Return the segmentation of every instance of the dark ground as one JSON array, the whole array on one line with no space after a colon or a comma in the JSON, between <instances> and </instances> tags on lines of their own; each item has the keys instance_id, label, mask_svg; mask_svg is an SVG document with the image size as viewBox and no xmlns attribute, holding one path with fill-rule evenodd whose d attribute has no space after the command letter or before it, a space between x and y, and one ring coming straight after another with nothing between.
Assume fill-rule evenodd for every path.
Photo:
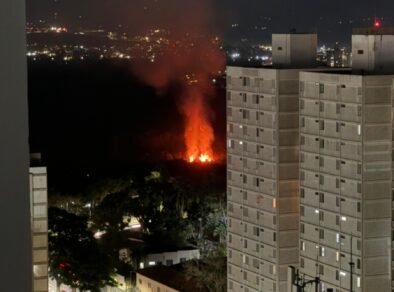
<instances>
[{"instance_id":1,"label":"dark ground","mask_svg":"<svg viewBox=\"0 0 394 292\"><path fill-rule=\"evenodd\" d=\"M198 167L191 167L179 162L167 162L170 159L179 157L184 149L182 136L183 120L176 107L176 86L165 96L158 97L153 89L140 82L132 73L131 64L124 62L106 61L63 64L46 61L29 62L29 72L30 142L31 152L41 152L44 165L48 166L50 186L58 182L94 174L103 176L149 168L166 165L176 173L186 167L198 174ZM209 99L216 115L214 126L217 139L215 146L217 151L225 152L225 90L218 86L216 96Z\"/></svg>"}]
</instances>

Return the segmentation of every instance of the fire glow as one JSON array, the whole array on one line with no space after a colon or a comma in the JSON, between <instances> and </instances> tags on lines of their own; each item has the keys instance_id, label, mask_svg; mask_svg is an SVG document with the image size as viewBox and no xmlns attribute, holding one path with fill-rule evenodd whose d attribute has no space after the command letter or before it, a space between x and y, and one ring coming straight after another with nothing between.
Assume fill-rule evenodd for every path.
<instances>
[{"instance_id":1,"label":"fire glow","mask_svg":"<svg viewBox=\"0 0 394 292\"><path fill-rule=\"evenodd\" d=\"M186 97L181 107L185 117L185 126L184 137L186 150L185 159L191 163L199 162L204 164L213 162L214 158L212 146L215 138L214 135L214 131L207 116L208 108L203 94L198 86L189 86L185 93Z\"/></svg>"},{"instance_id":2,"label":"fire glow","mask_svg":"<svg viewBox=\"0 0 394 292\"><path fill-rule=\"evenodd\" d=\"M190 156L189 158L189 162L192 163L196 162L205 163L209 163L213 161L213 160L209 155L205 154L201 154L197 159L193 156Z\"/></svg>"}]
</instances>

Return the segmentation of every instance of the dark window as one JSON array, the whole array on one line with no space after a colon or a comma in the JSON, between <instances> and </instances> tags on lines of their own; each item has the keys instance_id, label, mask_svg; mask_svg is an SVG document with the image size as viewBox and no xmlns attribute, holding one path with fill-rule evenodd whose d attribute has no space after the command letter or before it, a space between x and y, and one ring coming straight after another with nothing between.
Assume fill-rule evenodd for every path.
<instances>
[{"instance_id":1,"label":"dark window","mask_svg":"<svg viewBox=\"0 0 394 292\"><path fill-rule=\"evenodd\" d=\"M319 84L319 90L320 94L324 94L324 84Z\"/></svg>"},{"instance_id":2,"label":"dark window","mask_svg":"<svg viewBox=\"0 0 394 292\"><path fill-rule=\"evenodd\" d=\"M356 52L359 54L364 54L364 50L361 49Z\"/></svg>"}]
</instances>

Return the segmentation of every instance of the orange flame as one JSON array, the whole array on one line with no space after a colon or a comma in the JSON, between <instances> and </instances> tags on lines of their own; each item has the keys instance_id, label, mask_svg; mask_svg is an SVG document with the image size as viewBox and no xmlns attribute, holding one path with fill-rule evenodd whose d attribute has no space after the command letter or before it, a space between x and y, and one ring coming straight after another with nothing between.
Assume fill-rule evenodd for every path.
<instances>
[{"instance_id":1,"label":"orange flame","mask_svg":"<svg viewBox=\"0 0 394 292\"><path fill-rule=\"evenodd\" d=\"M214 161L212 145L214 141L214 131L207 116L207 110L202 93L195 89L191 89L187 91L189 97L183 105L183 111L185 115L186 122L185 123L185 131L184 135L186 148L186 152L185 159L191 163L199 162L202 163L209 163Z\"/></svg>"}]
</instances>

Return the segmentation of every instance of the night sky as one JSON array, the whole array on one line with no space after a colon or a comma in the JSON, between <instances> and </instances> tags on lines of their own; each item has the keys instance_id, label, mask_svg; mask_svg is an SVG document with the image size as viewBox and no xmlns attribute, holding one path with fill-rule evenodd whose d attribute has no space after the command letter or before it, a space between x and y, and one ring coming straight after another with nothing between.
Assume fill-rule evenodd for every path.
<instances>
[{"instance_id":1,"label":"night sky","mask_svg":"<svg viewBox=\"0 0 394 292\"><path fill-rule=\"evenodd\" d=\"M394 9L394 2L389 0L333 0L329 1L309 0L206 0L210 16L209 20L211 28L228 41L234 42L243 38L247 38L253 42L264 42L269 40L272 32L285 32L294 27L299 31L315 31L319 33L320 43L331 43L335 41L350 42L350 35L351 27L368 26L374 17L382 18L385 26L394 25L394 19L391 14ZM159 23L169 23L182 25L180 16L184 14L193 13L192 3L196 0L73 0L27 0L27 9L28 21L35 21L42 19L54 24L63 24L73 28L93 28L100 25L108 29L115 29L120 23L123 30L137 34L142 24L148 25ZM231 24L240 24L232 29ZM139 25L135 24L137 17Z\"/></svg>"}]
</instances>

